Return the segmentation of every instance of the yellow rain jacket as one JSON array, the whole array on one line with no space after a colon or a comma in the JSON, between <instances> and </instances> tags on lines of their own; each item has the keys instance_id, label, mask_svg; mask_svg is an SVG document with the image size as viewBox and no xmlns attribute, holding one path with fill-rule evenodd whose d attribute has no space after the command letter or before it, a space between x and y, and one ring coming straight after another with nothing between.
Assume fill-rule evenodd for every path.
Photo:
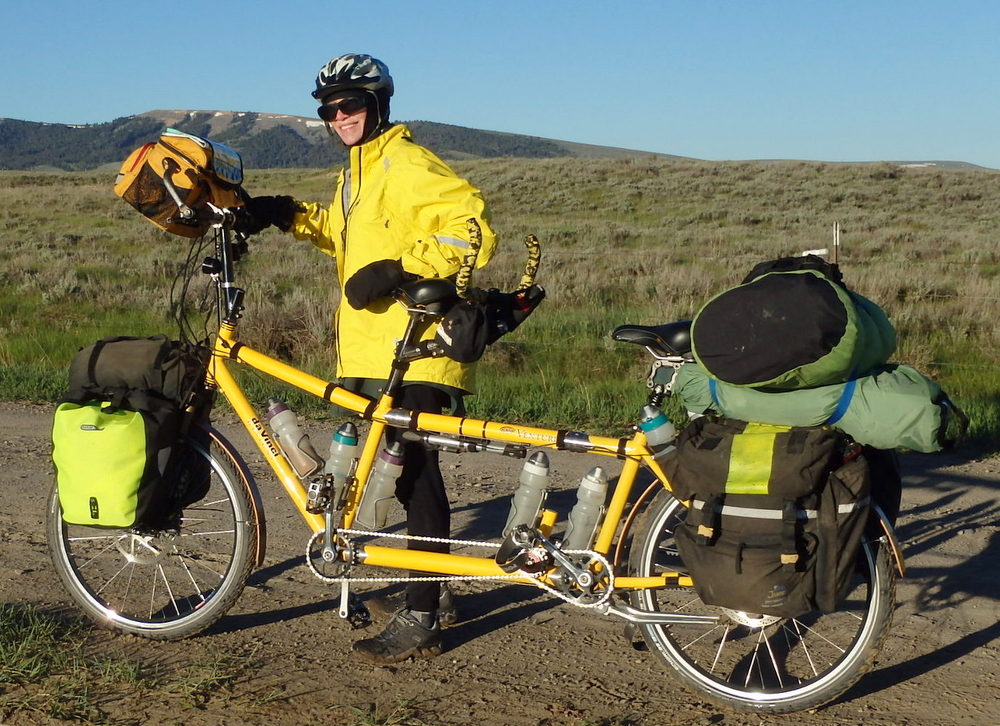
<instances>
[{"instance_id":1,"label":"yellow rain jacket","mask_svg":"<svg viewBox=\"0 0 1000 726\"><path fill-rule=\"evenodd\" d=\"M468 249L467 219L474 216L482 228L482 246L476 266L481 267L492 257L496 244L481 193L427 149L414 142L407 126L398 124L367 143L350 148L350 175L341 172L332 203L327 208L315 203L304 204L307 210L296 215L291 231L297 239L308 239L335 259L342 300L336 314L337 377L388 379L396 341L403 336L408 316L403 307L389 299L373 303L368 309L354 310L342 295L346 281L363 266L378 260L399 259L404 269L421 277L447 278L456 274ZM443 358L414 361L404 379L441 384L473 392L473 382L471 366ZM348 194L344 194L345 179L349 179ZM433 325L424 337L433 337Z\"/></svg>"}]
</instances>

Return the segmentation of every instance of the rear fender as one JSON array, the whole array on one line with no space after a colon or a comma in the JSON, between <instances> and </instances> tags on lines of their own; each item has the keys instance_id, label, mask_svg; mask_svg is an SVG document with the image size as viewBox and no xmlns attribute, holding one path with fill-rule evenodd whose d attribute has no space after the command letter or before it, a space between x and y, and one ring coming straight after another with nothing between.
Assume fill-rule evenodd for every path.
<instances>
[{"instance_id":1,"label":"rear fender","mask_svg":"<svg viewBox=\"0 0 1000 726\"><path fill-rule=\"evenodd\" d=\"M878 519L879 526L889 546L890 551L894 559L897 571L900 577L906 577L906 568L901 547L897 538L892 524L878 505L872 504L872 510Z\"/></svg>"}]
</instances>

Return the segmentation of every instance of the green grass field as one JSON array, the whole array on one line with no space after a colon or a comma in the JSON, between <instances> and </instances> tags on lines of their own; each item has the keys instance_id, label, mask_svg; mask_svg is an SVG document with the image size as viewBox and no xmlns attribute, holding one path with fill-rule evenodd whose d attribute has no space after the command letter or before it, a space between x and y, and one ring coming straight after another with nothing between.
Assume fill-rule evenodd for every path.
<instances>
[{"instance_id":1,"label":"green grass field","mask_svg":"<svg viewBox=\"0 0 1000 726\"><path fill-rule=\"evenodd\" d=\"M1000 431L1000 377L996 376L1000 306L1000 255L994 237L1000 221L1000 175L996 172L814 163L721 163L654 160L498 160L455 164L485 193L500 240L500 253L473 283L485 288L515 285L524 257L521 239L529 232L539 236L544 254L539 279L549 299L522 328L496 345L478 367L479 394L468 402L473 416L616 433L631 423L644 400L645 352L610 341L609 332L621 323L657 324L690 317L709 297L738 282L757 261L830 245L835 222L842 227L841 265L847 284L884 307L900 334L896 361L911 364L938 380L972 419L971 438L976 446L995 451ZM190 252L188 242L160 231L112 194L113 173L0 173L0 399L53 401L63 392L68 362L77 349L105 335L175 333L170 287ZM332 377L332 314L338 301L331 259L305 244L270 230L254 240L240 270L248 293L242 333L247 342L325 378ZM325 202L333 192L334 172L313 170L249 171L246 186L252 194L284 193ZM263 380L246 380L255 400L274 392ZM322 415L322 407L288 394L298 411ZM188 300L200 300L201 289L191 289Z\"/></svg>"}]
</instances>

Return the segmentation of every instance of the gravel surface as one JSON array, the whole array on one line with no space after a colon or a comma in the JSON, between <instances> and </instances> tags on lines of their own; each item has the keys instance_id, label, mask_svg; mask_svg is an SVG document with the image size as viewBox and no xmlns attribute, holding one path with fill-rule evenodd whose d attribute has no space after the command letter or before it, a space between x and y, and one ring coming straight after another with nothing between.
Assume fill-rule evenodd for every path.
<instances>
[{"instance_id":1,"label":"gravel surface","mask_svg":"<svg viewBox=\"0 0 1000 726\"><path fill-rule=\"evenodd\" d=\"M238 654L253 665L197 707L155 690L120 694L99 704L108 717L119 723L214 724L397 723L507 725L744 724L994 724L1000 722L1000 459L966 460L958 456L904 456L906 488L898 532L907 557L908 577L899 583L893 628L875 669L836 703L811 713L761 718L722 709L683 689L653 654L636 649L625 640L620 619L592 614L546 597L533 587L465 582L456 586L463 622L445 632L447 652L435 659L378 667L359 662L350 655L350 642L373 631L352 631L336 614L338 594L312 576L302 561L309 533L239 427L223 420L219 426L245 454L258 479L268 516L268 557L234 608L211 631L186 641L162 643L115 635L104 636L108 647L165 666L177 666L220 653ZM45 501L53 477L49 455L50 406L0 403L0 602L59 609L71 605L48 560L44 531ZM455 534L464 538L495 540L515 485L519 463L486 453L443 458L455 513ZM555 490L549 502L568 511L576 481L595 461L584 455L552 454ZM0 710L0 723L39 724L39 715L21 711L5 718ZM325 440L334 426L313 425L317 440ZM387 716L401 702L408 717L394 721ZM375 703L380 717L367 716Z\"/></svg>"}]
</instances>

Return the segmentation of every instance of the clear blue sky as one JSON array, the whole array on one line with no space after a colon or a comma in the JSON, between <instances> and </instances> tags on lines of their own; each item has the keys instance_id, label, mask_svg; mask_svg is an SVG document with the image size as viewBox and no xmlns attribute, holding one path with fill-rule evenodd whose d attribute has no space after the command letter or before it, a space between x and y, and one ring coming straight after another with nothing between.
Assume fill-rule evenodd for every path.
<instances>
[{"instance_id":1,"label":"clear blue sky","mask_svg":"<svg viewBox=\"0 0 1000 726\"><path fill-rule=\"evenodd\" d=\"M95 123L158 108L252 111L312 116L315 107L309 94L316 71L328 58L346 52L369 52L388 63L397 84L392 116L397 120L428 120L478 128L711 159L960 160L1000 169L1000 2L956 0L814 0L478 1L208 0L188 3L154 0L5 0L0 3L0 117L63 123Z\"/></svg>"}]
</instances>

